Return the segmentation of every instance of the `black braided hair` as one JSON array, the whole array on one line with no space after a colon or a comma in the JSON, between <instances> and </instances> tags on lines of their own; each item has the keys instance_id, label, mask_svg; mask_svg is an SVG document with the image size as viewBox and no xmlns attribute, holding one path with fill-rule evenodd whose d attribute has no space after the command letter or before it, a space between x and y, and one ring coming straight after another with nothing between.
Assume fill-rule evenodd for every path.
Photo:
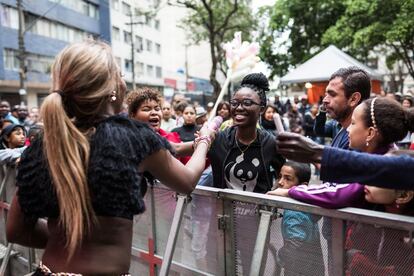
<instances>
[{"instance_id":1,"label":"black braided hair","mask_svg":"<svg viewBox=\"0 0 414 276\"><path fill-rule=\"evenodd\" d=\"M249 88L253 90L259 95L260 99L260 103L262 107L265 107L267 102L266 97L266 91L269 91L269 83L267 77L262 73L252 73L245 76L242 81L239 89L237 89L235 93L242 88L245 87Z\"/></svg>"}]
</instances>

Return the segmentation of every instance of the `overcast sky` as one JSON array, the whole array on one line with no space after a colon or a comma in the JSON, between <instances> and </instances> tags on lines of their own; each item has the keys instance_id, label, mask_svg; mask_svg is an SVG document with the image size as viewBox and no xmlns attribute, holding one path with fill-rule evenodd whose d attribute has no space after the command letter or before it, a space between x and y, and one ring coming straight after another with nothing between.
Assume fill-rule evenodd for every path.
<instances>
[{"instance_id":1,"label":"overcast sky","mask_svg":"<svg viewBox=\"0 0 414 276\"><path fill-rule=\"evenodd\" d=\"M267 5L272 5L277 1L275 0L253 0L252 3L253 9L255 10L259 7Z\"/></svg>"}]
</instances>

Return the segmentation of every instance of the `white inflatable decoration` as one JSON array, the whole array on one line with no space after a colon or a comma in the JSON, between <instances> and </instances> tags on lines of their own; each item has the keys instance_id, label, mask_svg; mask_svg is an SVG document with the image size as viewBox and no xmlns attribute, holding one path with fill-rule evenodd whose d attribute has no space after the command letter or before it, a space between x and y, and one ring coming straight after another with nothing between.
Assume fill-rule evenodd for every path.
<instances>
[{"instance_id":1,"label":"white inflatable decoration","mask_svg":"<svg viewBox=\"0 0 414 276\"><path fill-rule=\"evenodd\" d=\"M218 105L222 100L224 96L227 92L228 86L230 82L235 82L239 81L253 69L260 59L257 55L259 52L259 44L255 42L251 43L241 40L241 32L236 32L234 35L234 39L230 42L225 43L223 47L226 53L226 62L228 66L227 77L223 85L219 95L216 101L212 111L210 114L210 118L214 117L216 113Z\"/></svg>"}]
</instances>

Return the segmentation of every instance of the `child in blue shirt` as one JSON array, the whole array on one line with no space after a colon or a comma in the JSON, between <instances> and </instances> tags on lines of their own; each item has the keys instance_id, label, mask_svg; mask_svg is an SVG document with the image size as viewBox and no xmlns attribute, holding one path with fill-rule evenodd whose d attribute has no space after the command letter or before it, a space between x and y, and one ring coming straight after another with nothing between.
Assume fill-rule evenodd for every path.
<instances>
[{"instance_id":1,"label":"child in blue shirt","mask_svg":"<svg viewBox=\"0 0 414 276\"><path fill-rule=\"evenodd\" d=\"M284 275L324 275L324 266L320 240L320 234L318 222L321 217L303 212L288 210L284 210L282 222L282 229L283 245L278 254L278 263L284 270ZM308 184L311 176L311 170L309 164L306 164L289 161L281 168L278 183L278 188L287 189L299 185Z\"/></svg>"}]
</instances>

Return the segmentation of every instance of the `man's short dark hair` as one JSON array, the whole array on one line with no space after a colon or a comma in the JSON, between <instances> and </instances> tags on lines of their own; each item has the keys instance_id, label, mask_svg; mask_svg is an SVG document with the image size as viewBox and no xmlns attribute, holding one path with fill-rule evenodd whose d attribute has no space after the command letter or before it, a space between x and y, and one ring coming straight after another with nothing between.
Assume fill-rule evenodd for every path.
<instances>
[{"instance_id":1,"label":"man's short dark hair","mask_svg":"<svg viewBox=\"0 0 414 276\"><path fill-rule=\"evenodd\" d=\"M345 94L346 98L350 98L354 92L358 92L361 94L361 98L360 102L369 98L371 91L371 83L370 78L366 71L355 66L345 68L341 68L331 75L329 81L337 77L340 77L344 86Z\"/></svg>"},{"instance_id":2,"label":"man's short dark hair","mask_svg":"<svg viewBox=\"0 0 414 276\"><path fill-rule=\"evenodd\" d=\"M288 166L292 168L294 170L295 174L298 179L299 183L299 185L302 184L307 183L310 181L311 175L311 170L310 165L306 163L302 163L291 161L287 161L284 165L284 166Z\"/></svg>"}]
</instances>

